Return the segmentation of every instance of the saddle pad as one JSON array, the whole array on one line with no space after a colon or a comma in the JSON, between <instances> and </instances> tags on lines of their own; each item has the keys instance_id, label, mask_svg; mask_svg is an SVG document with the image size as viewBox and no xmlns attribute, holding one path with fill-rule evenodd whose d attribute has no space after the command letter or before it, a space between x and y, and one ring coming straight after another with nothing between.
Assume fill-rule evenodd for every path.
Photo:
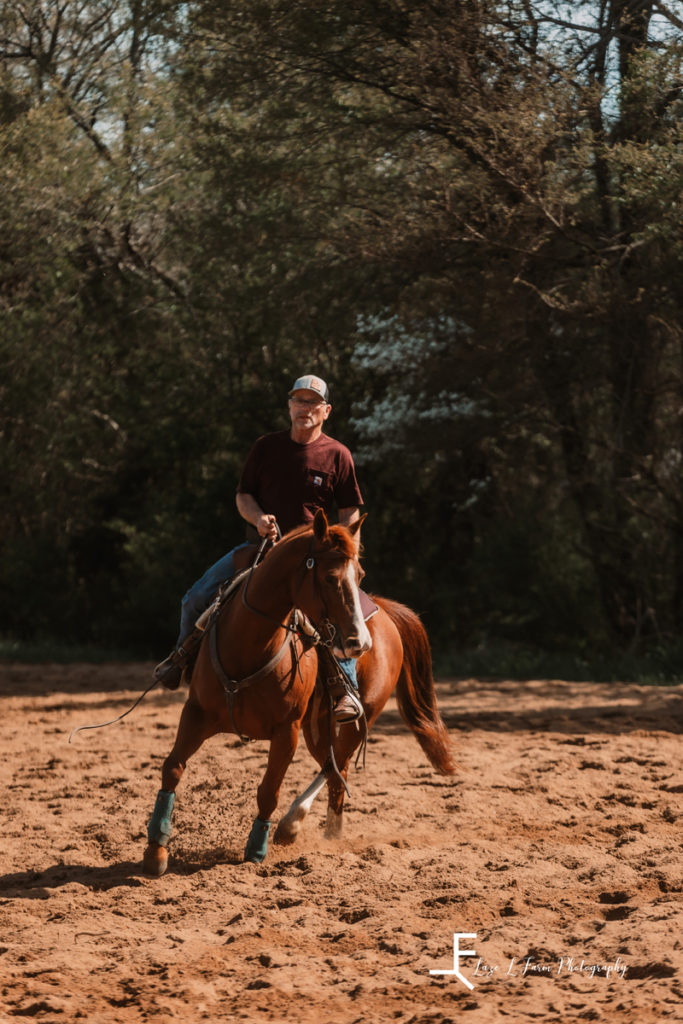
<instances>
[{"instance_id":1,"label":"saddle pad","mask_svg":"<svg viewBox=\"0 0 683 1024\"><path fill-rule=\"evenodd\" d=\"M359 589L361 611L363 615L364 621L368 621L373 615L377 613L379 609L376 603L361 589Z\"/></svg>"}]
</instances>

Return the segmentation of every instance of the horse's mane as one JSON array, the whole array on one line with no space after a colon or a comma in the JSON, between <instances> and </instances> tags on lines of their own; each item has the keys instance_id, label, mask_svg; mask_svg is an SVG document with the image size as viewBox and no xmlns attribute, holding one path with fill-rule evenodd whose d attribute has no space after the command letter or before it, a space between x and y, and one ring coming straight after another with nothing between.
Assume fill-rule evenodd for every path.
<instances>
[{"instance_id":1,"label":"horse's mane","mask_svg":"<svg viewBox=\"0 0 683 1024\"><path fill-rule=\"evenodd\" d=\"M334 548L338 550L344 558L349 559L355 558L357 553L354 541L347 528L339 524L333 524L328 526L328 534L332 541ZM292 539L300 536L313 534L313 523L309 522L293 529L286 534L283 540Z\"/></svg>"}]
</instances>

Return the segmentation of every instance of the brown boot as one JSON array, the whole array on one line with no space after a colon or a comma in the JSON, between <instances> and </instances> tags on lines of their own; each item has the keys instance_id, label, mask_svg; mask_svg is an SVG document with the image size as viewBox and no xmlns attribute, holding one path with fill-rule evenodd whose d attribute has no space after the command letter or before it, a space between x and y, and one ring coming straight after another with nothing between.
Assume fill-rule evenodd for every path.
<instances>
[{"instance_id":1,"label":"brown boot","mask_svg":"<svg viewBox=\"0 0 683 1024\"><path fill-rule=\"evenodd\" d=\"M179 686L181 681L186 658L185 653L175 649L170 655L155 668L153 674L156 681L161 682L164 687L170 690L176 690Z\"/></svg>"},{"instance_id":2,"label":"brown boot","mask_svg":"<svg viewBox=\"0 0 683 1024\"><path fill-rule=\"evenodd\" d=\"M184 670L191 656L197 649L205 633L205 627L211 608L210 606L199 618L192 631L183 641L182 645L177 648L163 661L154 670L153 675L155 680L161 682L163 686L171 690L177 689L180 684Z\"/></svg>"},{"instance_id":3,"label":"brown boot","mask_svg":"<svg viewBox=\"0 0 683 1024\"><path fill-rule=\"evenodd\" d=\"M337 699L334 708L334 714L336 721L342 724L355 721L363 715L363 709L360 700L354 691L346 691L342 696Z\"/></svg>"}]
</instances>

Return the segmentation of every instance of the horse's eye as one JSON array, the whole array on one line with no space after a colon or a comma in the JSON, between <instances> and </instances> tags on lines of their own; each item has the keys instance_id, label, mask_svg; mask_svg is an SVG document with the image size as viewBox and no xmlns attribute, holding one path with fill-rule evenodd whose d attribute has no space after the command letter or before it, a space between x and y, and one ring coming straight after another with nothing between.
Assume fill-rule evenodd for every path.
<instances>
[{"instance_id":1,"label":"horse's eye","mask_svg":"<svg viewBox=\"0 0 683 1024\"><path fill-rule=\"evenodd\" d=\"M337 575L334 573L328 573L325 577L325 583L330 586L336 586L338 581Z\"/></svg>"}]
</instances>

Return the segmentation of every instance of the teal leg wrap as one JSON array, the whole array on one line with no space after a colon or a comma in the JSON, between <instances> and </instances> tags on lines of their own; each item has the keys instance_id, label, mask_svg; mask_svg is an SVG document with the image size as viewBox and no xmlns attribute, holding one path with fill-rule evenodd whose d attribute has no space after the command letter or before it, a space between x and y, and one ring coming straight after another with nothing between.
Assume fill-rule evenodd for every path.
<instances>
[{"instance_id":1,"label":"teal leg wrap","mask_svg":"<svg viewBox=\"0 0 683 1024\"><path fill-rule=\"evenodd\" d=\"M256 863L261 863L264 859L266 855L268 846L268 838L271 825L271 821L264 821L257 817L254 822L245 849L244 860Z\"/></svg>"},{"instance_id":2,"label":"teal leg wrap","mask_svg":"<svg viewBox=\"0 0 683 1024\"><path fill-rule=\"evenodd\" d=\"M176 794L160 790L157 796L155 806L148 827L148 839L150 843L155 842L164 847L168 844L172 829L171 818Z\"/></svg>"}]
</instances>

